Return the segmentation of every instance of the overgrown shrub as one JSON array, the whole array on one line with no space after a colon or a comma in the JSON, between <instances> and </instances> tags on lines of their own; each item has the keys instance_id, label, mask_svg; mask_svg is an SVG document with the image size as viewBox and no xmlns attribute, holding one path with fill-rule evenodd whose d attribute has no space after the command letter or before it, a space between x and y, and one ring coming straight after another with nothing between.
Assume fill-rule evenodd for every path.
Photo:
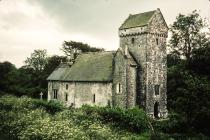
<instances>
[{"instance_id":1,"label":"overgrown shrub","mask_svg":"<svg viewBox=\"0 0 210 140\"><path fill-rule=\"evenodd\" d=\"M34 103L35 108L41 108L39 107L43 108L48 112L52 114L55 114L56 112L63 111L65 107L64 106L62 102L54 100L52 100L48 102L41 100L33 100L33 105Z\"/></svg>"},{"instance_id":2,"label":"overgrown shrub","mask_svg":"<svg viewBox=\"0 0 210 140\"><path fill-rule=\"evenodd\" d=\"M108 140L116 140L120 139L125 140L130 139L134 140L143 139L148 139L149 135L143 135L131 133L130 131L123 130L120 128L113 127L110 123L105 123L105 119L102 115L102 112L109 114L111 108L90 107L88 106L82 108L76 109L69 109L65 108L57 102L49 102L33 99L26 97L19 98L11 96L3 96L0 100L0 137L5 137L11 139L33 140L34 139L38 140L39 139L45 140L70 139L87 140L91 139ZM130 114L135 114L134 112ZM130 115L130 120L132 117Z\"/></svg>"},{"instance_id":3,"label":"overgrown shrub","mask_svg":"<svg viewBox=\"0 0 210 140\"><path fill-rule=\"evenodd\" d=\"M142 109L137 108L127 109L118 108L102 107L97 107L83 106L82 109L88 114L86 115L93 116L93 114L95 119L96 117L105 122L107 122L111 123L115 126L118 126L131 131L134 132L143 132L147 130L148 130L148 119L145 113Z\"/></svg>"}]
</instances>

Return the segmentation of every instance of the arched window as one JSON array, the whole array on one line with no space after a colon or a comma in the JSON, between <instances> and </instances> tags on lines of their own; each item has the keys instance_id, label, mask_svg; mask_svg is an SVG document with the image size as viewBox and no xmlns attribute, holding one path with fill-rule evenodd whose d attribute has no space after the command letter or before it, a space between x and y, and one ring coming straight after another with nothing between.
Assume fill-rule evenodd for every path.
<instances>
[{"instance_id":1,"label":"arched window","mask_svg":"<svg viewBox=\"0 0 210 140\"><path fill-rule=\"evenodd\" d=\"M157 101L154 105L154 116L155 118L159 118L159 103Z\"/></svg>"}]
</instances>

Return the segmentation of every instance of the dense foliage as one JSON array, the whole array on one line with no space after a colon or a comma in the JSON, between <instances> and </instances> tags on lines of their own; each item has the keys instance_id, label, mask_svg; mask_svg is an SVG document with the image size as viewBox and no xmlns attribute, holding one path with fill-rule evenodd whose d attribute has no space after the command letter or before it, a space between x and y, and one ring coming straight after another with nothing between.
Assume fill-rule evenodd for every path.
<instances>
[{"instance_id":1,"label":"dense foliage","mask_svg":"<svg viewBox=\"0 0 210 140\"><path fill-rule=\"evenodd\" d=\"M172 37L169 42L171 47L173 51L168 55L168 76L167 87L168 109L170 113L170 118L165 124L161 122L163 132L172 133L177 133L187 135L192 135L197 134L210 136L210 83L210 75L209 71L210 57L209 58L210 51L210 39L201 31L204 24L199 14L194 11L193 13L186 16L180 14L177 18L176 23L175 21L171 28L172 33Z\"/></svg>"},{"instance_id":2,"label":"dense foliage","mask_svg":"<svg viewBox=\"0 0 210 140\"><path fill-rule=\"evenodd\" d=\"M64 41L62 48L61 48L66 55L67 56L69 56L77 50L80 50L82 52L97 52L104 51L104 49L102 48L91 47L90 45L80 42L72 41Z\"/></svg>"},{"instance_id":3,"label":"dense foliage","mask_svg":"<svg viewBox=\"0 0 210 140\"><path fill-rule=\"evenodd\" d=\"M101 108L99 107L93 107L85 106L79 109L68 109L62 106L62 104L58 102L50 102L42 101L25 97L18 98L11 96L2 96L0 99L0 135L10 139L14 138L23 139L44 139L48 140L57 139L99 139L111 139L109 140L118 139L131 139L135 140L142 139L149 139L150 135L147 130L148 121L145 114L142 110L136 109L127 110L117 109L113 109L106 107ZM129 126L124 125L125 122ZM131 126L133 129L129 130ZM134 129L137 133L134 133Z\"/></svg>"},{"instance_id":4,"label":"dense foliage","mask_svg":"<svg viewBox=\"0 0 210 140\"><path fill-rule=\"evenodd\" d=\"M202 30L205 26L204 21L197 12L198 11L193 11L191 14L187 15L179 14L175 21L171 27L170 30L172 34L172 36L169 42L172 50L173 52L178 54L178 55L182 56L188 60L191 58L192 52L196 49L201 47L202 46L208 41L206 37L204 32L202 32Z\"/></svg>"},{"instance_id":5,"label":"dense foliage","mask_svg":"<svg viewBox=\"0 0 210 140\"><path fill-rule=\"evenodd\" d=\"M30 57L28 57L25 61L25 65L20 68L16 68L14 65L9 62L0 62L0 91L3 95L3 92L10 93L19 96L26 95L35 98L39 98L41 91L44 95L43 98L46 99L47 97L47 77L52 73L55 68L59 66L61 62L66 62L67 60L67 56L69 55L63 56L59 56L55 55L51 56L48 56L46 50L34 50L34 52L32 52ZM103 49L99 48L95 48L83 43L79 42L71 41L69 42L65 41L64 44L65 44L62 50L63 50L65 54L70 50L66 48L73 46L73 48L77 48L82 50L82 52L90 52L103 51Z\"/></svg>"}]
</instances>

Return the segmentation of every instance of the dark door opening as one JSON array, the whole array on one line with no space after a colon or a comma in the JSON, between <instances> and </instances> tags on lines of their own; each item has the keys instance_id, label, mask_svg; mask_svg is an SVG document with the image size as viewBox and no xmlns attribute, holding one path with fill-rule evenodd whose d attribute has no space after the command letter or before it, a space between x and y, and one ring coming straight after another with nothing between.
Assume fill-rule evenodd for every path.
<instances>
[{"instance_id":1,"label":"dark door opening","mask_svg":"<svg viewBox=\"0 0 210 140\"><path fill-rule=\"evenodd\" d=\"M159 105L157 101L154 105L154 116L155 118L159 118L158 113L159 115Z\"/></svg>"}]
</instances>

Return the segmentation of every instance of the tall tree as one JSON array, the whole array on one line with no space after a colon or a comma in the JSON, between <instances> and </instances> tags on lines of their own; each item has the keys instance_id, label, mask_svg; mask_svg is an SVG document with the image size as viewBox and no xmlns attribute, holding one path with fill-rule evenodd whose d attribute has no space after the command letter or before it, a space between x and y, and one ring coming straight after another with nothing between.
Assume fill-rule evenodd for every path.
<instances>
[{"instance_id":1,"label":"tall tree","mask_svg":"<svg viewBox=\"0 0 210 140\"><path fill-rule=\"evenodd\" d=\"M15 83L13 82L17 79L15 78L16 72L17 70L15 66L9 62L5 61L7 62L3 62L1 63L0 61L0 90L6 92L10 92L10 87Z\"/></svg>"},{"instance_id":2,"label":"tall tree","mask_svg":"<svg viewBox=\"0 0 210 140\"><path fill-rule=\"evenodd\" d=\"M25 62L27 66L28 67L33 69L37 72L39 72L43 71L45 66L47 63L47 51L45 50L34 50L34 51L31 55L31 56L27 58Z\"/></svg>"},{"instance_id":3,"label":"tall tree","mask_svg":"<svg viewBox=\"0 0 210 140\"><path fill-rule=\"evenodd\" d=\"M54 56L48 57L47 62L47 63L44 68L44 73L48 76L54 71L56 67L60 65L61 62L66 62L67 60L65 59L68 59L64 56L52 55Z\"/></svg>"},{"instance_id":4,"label":"tall tree","mask_svg":"<svg viewBox=\"0 0 210 140\"><path fill-rule=\"evenodd\" d=\"M181 58L182 56L184 57L188 60L189 60L191 56L194 49L199 48L203 46L207 40L204 33L201 32L201 31L205 26L204 22L200 16L197 12L198 11L193 11L191 14L187 15L179 14L175 21L171 27L170 31L172 32L172 36L169 43L170 43L170 46L174 53L178 54Z\"/></svg>"},{"instance_id":5,"label":"tall tree","mask_svg":"<svg viewBox=\"0 0 210 140\"><path fill-rule=\"evenodd\" d=\"M64 41L64 42L61 49L65 54L65 55L70 57L71 59L75 59L78 54L78 53L89 52L97 52L104 51L104 49L102 48L98 48L92 47L87 44L81 42L71 41Z\"/></svg>"}]
</instances>

